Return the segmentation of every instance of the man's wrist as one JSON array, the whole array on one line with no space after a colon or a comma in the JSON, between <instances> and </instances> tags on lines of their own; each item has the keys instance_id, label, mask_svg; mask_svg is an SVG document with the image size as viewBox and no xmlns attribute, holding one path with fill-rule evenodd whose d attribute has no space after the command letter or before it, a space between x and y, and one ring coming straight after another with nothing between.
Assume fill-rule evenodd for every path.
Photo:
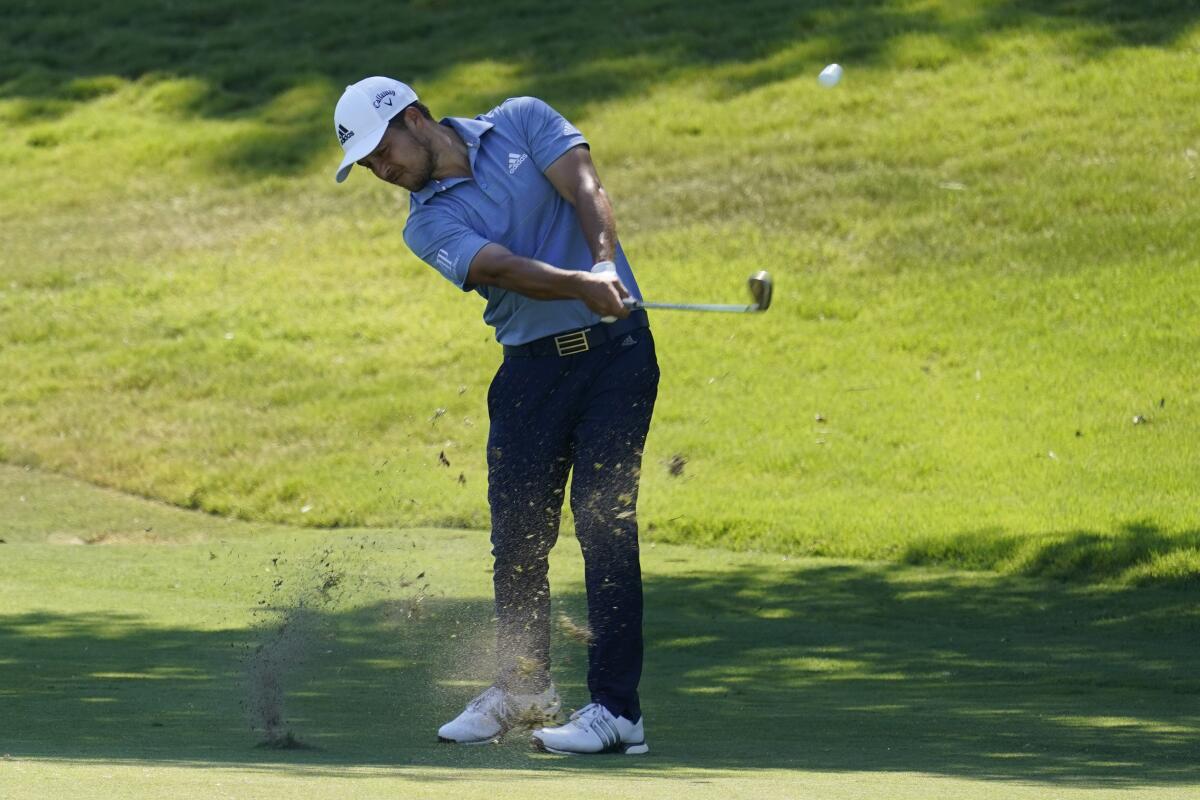
<instances>
[{"instance_id":1,"label":"man's wrist","mask_svg":"<svg viewBox=\"0 0 1200 800\"><path fill-rule=\"evenodd\" d=\"M586 294L586 287L590 277L590 273L578 270L566 270L567 274L567 279L564 286L571 299L583 300Z\"/></svg>"}]
</instances>

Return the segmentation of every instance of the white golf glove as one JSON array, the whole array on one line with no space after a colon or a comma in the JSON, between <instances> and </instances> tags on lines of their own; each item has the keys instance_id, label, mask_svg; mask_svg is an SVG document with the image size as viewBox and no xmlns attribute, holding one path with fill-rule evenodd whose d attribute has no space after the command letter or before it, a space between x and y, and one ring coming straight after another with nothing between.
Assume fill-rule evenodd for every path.
<instances>
[{"instance_id":1,"label":"white golf glove","mask_svg":"<svg viewBox=\"0 0 1200 800\"><path fill-rule=\"evenodd\" d=\"M616 273L616 266L614 262L610 260L606 260L597 263L591 268L591 272L595 274L610 273ZM618 319L613 316L605 316L600 319L605 323L612 323Z\"/></svg>"}]
</instances>

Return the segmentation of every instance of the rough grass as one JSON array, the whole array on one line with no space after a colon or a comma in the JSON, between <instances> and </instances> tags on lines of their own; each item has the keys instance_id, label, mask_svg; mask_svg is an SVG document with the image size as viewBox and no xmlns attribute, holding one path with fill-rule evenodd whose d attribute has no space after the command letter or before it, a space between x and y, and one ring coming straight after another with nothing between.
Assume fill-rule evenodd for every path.
<instances>
[{"instance_id":1,"label":"rough grass","mask_svg":"<svg viewBox=\"0 0 1200 800\"><path fill-rule=\"evenodd\" d=\"M452 530L300 530L241 523L170 509L57 477L0 467L0 504L8 510L0 551L0 698L6 721L0 776L6 799L80 795L97 798L340 796L380 797L454 795L461 798L594 797L597 793L709 798L756 797L1167 798L1195 797L1200 777L1195 761L1198 610L1191 594L1157 587L1090 586L873 562L797 559L657 544L645 547L647 653L643 697L651 754L644 758L574 759L535 754L519 734L497 747L453 748L435 742L435 729L487 681L491 605L486 535ZM568 708L584 703L585 643L561 623L554 631L554 675ZM584 620L579 548L566 538L551 558L557 615ZM310 749L262 749L255 688L267 676L275 695L279 736ZM74 529L109 533L102 545L71 544L60 536L63 512ZM274 643L306 599L304 623L268 662L255 656ZM148 522L160 538L140 536Z\"/></svg>"},{"instance_id":2,"label":"rough grass","mask_svg":"<svg viewBox=\"0 0 1200 800\"><path fill-rule=\"evenodd\" d=\"M1069 578L1186 583L1200 573L1194 512L1200 430L1192 369L1200 356L1196 182L1200 144L1197 10L1189 3L866 2L627 3L601 16L582 5L551 16L537 2L409 4L362 8L376 22L348 47L340 9L320 2L171 8L128 0L95 8L65 1L15 10L0 36L0 458L223 516L317 526L485 526L485 388L499 357L479 308L406 252L400 237L406 198L362 177L338 188L328 178L337 154L328 114L343 84L374 70L410 79L437 114L474 114L513 94L536 93L570 114L588 134L647 297L720 301L741 295L746 275L765 266L777 276L776 308L756 320L656 314L664 386L646 457L640 518L650 538L790 553L940 562ZM842 87L822 91L814 75L834 59L848 68Z\"/></svg>"}]
</instances>

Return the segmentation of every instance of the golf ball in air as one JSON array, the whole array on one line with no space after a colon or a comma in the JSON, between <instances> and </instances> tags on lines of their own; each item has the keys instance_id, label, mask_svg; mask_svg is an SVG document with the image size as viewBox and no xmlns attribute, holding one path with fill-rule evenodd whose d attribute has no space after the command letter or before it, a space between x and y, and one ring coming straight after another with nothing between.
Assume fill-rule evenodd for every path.
<instances>
[{"instance_id":1,"label":"golf ball in air","mask_svg":"<svg viewBox=\"0 0 1200 800\"><path fill-rule=\"evenodd\" d=\"M821 84L827 88L831 88L835 86L840 82L843 72L843 68L838 64L834 63L829 65L822 70L818 79Z\"/></svg>"}]
</instances>

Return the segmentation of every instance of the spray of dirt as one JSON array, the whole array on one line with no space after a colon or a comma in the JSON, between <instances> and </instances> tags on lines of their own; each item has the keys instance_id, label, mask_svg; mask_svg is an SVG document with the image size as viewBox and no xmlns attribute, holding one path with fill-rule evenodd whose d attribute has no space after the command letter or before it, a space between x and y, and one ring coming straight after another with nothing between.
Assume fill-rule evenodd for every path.
<instances>
[{"instance_id":1,"label":"spray of dirt","mask_svg":"<svg viewBox=\"0 0 1200 800\"><path fill-rule=\"evenodd\" d=\"M496 617L488 615L475 618L438 620L448 634L448 645L428 654L436 661L435 672L443 677L442 685L434 687L435 703L444 708L448 720L474 695L483 690L496 679L497 660ZM555 614L553 628L555 642L552 646L554 670L568 675L580 661L586 662L586 648L594 636L588 627L576 621L561 607ZM561 724L567 716L562 712L548 716L543 709L530 707L519 709L512 721L513 730L522 733L548 725ZM524 677L530 677L542 667L531 659L518 656L516 660L516 671ZM511 736L514 745L527 746L527 736Z\"/></svg>"},{"instance_id":2,"label":"spray of dirt","mask_svg":"<svg viewBox=\"0 0 1200 800\"><path fill-rule=\"evenodd\" d=\"M359 598L382 591L388 595L412 583L401 578L393 582L370 579L368 546L378 543L352 539L294 560L277 553L260 576L270 581L270 587L258 601L255 616L256 643L251 646L244 661L242 706L254 731L262 738L257 747L271 749L314 749L290 730L286 714L287 691L299 680L300 670L320 648L329 651L337 648L336 611L342 610ZM418 617L428 588L427 584L412 598L395 602L405 609L408 620Z\"/></svg>"},{"instance_id":3,"label":"spray of dirt","mask_svg":"<svg viewBox=\"0 0 1200 800\"><path fill-rule=\"evenodd\" d=\"M565 611L560 610L557 617L558 628L564 636L574 642L587 646L592 642L594 637L592 632L588 626L579 624L570 616Z\"/></svg>"},{"instance_id":4,"label":"spray of dirt","mask_svg":"<svg viewBox=\"0 0 1200 800\"><path fill-rule=\"evenodd\" d=\"M258 746L275 749L294 749L307 747L285 725L285 687L292 674L307 658L319 633L317 617L304 605L280 610L277 626L264 626L262 640L254 649L246 665L246 696L244 704L253 726L263 739Z\"/></svg>"},{"instance_id":5,"label":"spray of dirt","mask_svg":"<svg viewBox=\"0 0 1200 800\"><path fill-rule=\"evenodd\" d=\"M420 653L433 680L428 695L430 703L445 708L447 720L475 694L496 679L496 619L490 614L456 613L452 616L437 604L424 570L380 566L378 541L365 537L339 540L338 544L300 555L278 553L255 574L263 588L256 601L253 643L246 649L241 680L243 710L260 741L256 747L268 749L312 749L288 719L288 698L308 677L304 665L327 660L325 654L332 653L334 662L340 649L336 621L353 607L371 607L378 616L368 621L375 626L382 650L395 648L396 655L411 654L414 633L431 646ZM553 619L557 642L555 666L569 670L592 639L592 632L558 607ZM517 728L535 728L554 721L530 712L530 718L518 720ZM389 705L389 687L379 685L377 703L380 708Z\"/></svg>"}]
</instances>

